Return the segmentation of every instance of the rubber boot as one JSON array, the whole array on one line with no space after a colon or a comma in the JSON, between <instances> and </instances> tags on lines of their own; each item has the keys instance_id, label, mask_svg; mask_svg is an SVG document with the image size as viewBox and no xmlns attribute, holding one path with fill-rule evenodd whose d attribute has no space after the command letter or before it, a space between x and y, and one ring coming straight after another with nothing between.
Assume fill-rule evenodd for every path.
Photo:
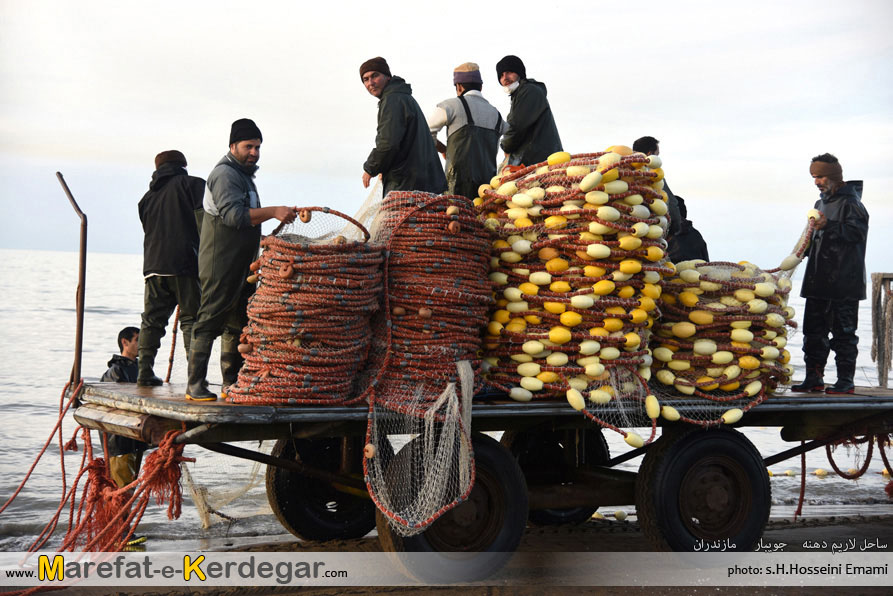
<instances>
[{"instance_id":1,"label":"rubber boot","mask_svg":"<svg viewBox=\"0 0 893 596\"><path fill-rule=\"evenodd\" d=\"M856 365L855 361L845 361L841 362L837 362L837 382L825 389L825 394L840 395L853 394L855 389L854 380L855 369Z\"/></svg>"},{"instance_id":2,"label":"rubber boot","mask_svg":"<svg viewBox=\"0 0 893 596\"><path fill-rule=\"evenodd\" d=\"M156 350L146 349L140 349L139 354L137 386L159 386L163 384L163 380L155 375L153 370Z\"/></svg>"},{"instance_id":3,"label":"rubber boot","mask_svg":"<svg viewBox=\"0 0 893 596\"><path fill-rule=\"evenodd\" d=\"M235 384L238 380L238 375L244 360L241 354L237 352L222 352L220 358L223 388L221 394L225 397L230 385Z\"/></svg>"},{"instance_id":4,"label":"rubber boot","mask_svg":"<svg viewBox=\"0 0 893 596\"><path fill-rule=\"evenodd\" d=\"M822 392L825 388L823 377L824 367L812 365L813 366L807 366L806 377L802 383L791 386L791 392Z\"/></svg>"},{"instance_id":5,"label":"rubber boot","mask_svg":"<svg viewBox=\"0 0 893 596\"><path fill-rule=\"evenodd\" d=\"M193 338L191 345L188 370L188 381L186 393L186 398L195 401L215 401L218 396L209 390L206 379L208 366L211 353L211 341L200 338Z\"/></svg>"}]
</instances>

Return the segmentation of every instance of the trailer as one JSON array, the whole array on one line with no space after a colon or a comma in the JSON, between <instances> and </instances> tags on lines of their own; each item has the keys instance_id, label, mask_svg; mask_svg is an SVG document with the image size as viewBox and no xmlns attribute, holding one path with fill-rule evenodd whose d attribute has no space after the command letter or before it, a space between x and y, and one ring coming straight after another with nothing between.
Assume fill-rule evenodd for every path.
<instances>
[{"instance_id":1,"label":"trailer","mask_svg":"<svg viewBox=\"0 0 893 596\"><path fill-rule=\"evenodd\" d=\"M467 500L438 519L425 532L406 538L392 531L367 494L362 475L362 455L369 412L365 406L253 406L221 402L197 404L184 399L185 386L173 384L150 388L127 384L87 382L73 416L82 426L157 444L168 430L186 428L175 441L266 464L266 492L273 511L286 530L304 540L358 539L376 527L384 551L477 553L476 563L464 559L461 570L470 578L483 576L499 568L517 546L528 522L543 525L586 522L599 507L635 505L641 530L656 550L691 551L698 541L724 541L742 551L754 550L768 521L772 496L766 467L850 436L883 435L893 432L893 390L860 386L854 395L779 394L754 407L735 425L706 427L662 420L658 439L640 448L612 455L600 428L561 401L514 402L499 392L481 392L473 399L472 426L477 481ZM780 453L761 454L739 429L744 426L779 426L782 438L797 445ZM230 443L251 440L276 440L271 454L250 450ZM664 400L684 416L699 406L695 399ZM618 465L644 454L637 472L618 469ZM633 426L648 427L652 422L641 413ZM501 443L483 432L503 431Z\"/></svg>"}]
</instances>

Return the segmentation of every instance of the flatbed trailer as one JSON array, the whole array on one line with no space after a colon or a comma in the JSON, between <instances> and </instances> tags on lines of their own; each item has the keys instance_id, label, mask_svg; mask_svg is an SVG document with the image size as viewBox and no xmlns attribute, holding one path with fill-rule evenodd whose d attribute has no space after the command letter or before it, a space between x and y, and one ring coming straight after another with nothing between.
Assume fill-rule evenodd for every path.
<instances>
[{"instance_id":1,"label":"flatbed trailer","mask_svg":"<svg viewBox=\"0 0 893 596\"><path fill-rule=\"evenodd\" d=\"M836 396L817 393L775 395L746 412L737 424L708 427L658 419L661 431L653 443L612 456L600 428L562 401L515 402L498 392L476 394L472 405L472 426L477 480L469 498L416 536L402 537L392 531L369 497L362 476L362 455L369 412L365 405L293 406L240 405L221 401L199 404L184 399L185 386L176 384L150 388L127 384L86 382L73 417L83 426L156 444L171 429L185 430L175 441L266 464L267 495L274 512L285 528L302 539L324 540L361 537L376 526L384 550L433 552L476 551L477 558L435 575L426 567L427 579L452 578L459 570L467 580L482 577L498 568L516 547L527 523L546 524L579 523L589 519L598 507L635 505L640 526L656 549L690 551L701 540L721 540L739 550L753 550L768 521L771 493L766 467L847 437L893 433L893 389L858 387L854 395ZM781 426L781 438L796 445L780 453L762 455L738 429L747 426ZM697 399L662 399L686 417L704 406ZM273 439L277 441L270 455L229 443ZM628 416L628 427L650 427L652 422L642 413ZM619 469L617 465L644 454L637 472ZM483 433L504 430L500 444Z\"/></svg>"}]
</instances>

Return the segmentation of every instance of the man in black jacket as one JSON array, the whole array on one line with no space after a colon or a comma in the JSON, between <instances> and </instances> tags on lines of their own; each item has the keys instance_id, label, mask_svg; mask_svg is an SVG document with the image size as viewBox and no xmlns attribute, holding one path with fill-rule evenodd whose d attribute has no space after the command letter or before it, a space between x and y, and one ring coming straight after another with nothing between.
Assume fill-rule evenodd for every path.
<instances>
[{"instance_id":1,"label":"man in black jacket","mask_svg":"<svg viewBox=\"0 0 893 596\"><path fill-rule=\"evenodd\" d=\"M131 483L136 477L141 463L142 453L149 446L144 442L116 435L106 435L109 454L109 467L112 478L119 488L123 487ZM102 376L100 380L106 382L133 383L137 381L138 367L138 351L140 331L137 327L126 327L119 332L117 340L120 353L112 356L108 363L108 369Z\"/></svg>"},{"instance_id":2,"label":"man in black jacket","mask_svg":"<svg viewBox=\"0 0 893 596\"><path fill-rule=\"evenodd\" d=\"M682 224L684 217L680 212L680 205L676 197L670 188L666 179L664 177L662 190L667 194L668 217L669 221L666 232L666 238L672 248L672 240L674 236L682 231ZM639 138L634 141L632 148L634 152L640 152L648 156L653 155L660 156L659 140L651 136L645 136ZM682 262L676 260L671 258L672 262Z\"/></svg>"},{"instance_id":3,"label":"man in black jacket","mask_svg":"<svg viewBox=\"0 0 893 596\"><path fill-rule=\"evenodd\" d=\"M857 322L859 301L866 298L865 256L869 216L861 201L862 181L844 182L840 163L836 157L826 153L812 159L809 171L822 195L814 207L821 213L807 253L808 260L800 295L806 299L803 326L803 348L807 375L803 383L792 386L792 392L824 391L830 394L850 394L854 392L854 377L858 352ZM837 383L825 389L823 375L830 349L835 352L837 371Z\"/></svg>"},{"instance_id":4,"label":"man in black jacket","mask_svg":"<svg viewBox=\"0 0 893 596\"><path fill-rule=\"evenodd\" d=\"M369 93L379 99L378 122L375 148L371 151L363 167L363 184L367 189L373 176L382 175L383 195L396 190L441 193L447 188L446 178L424 115L411 93L411 87L403 78L391 75L389 67L384 58L378 57L366 61L359 67L361 80Z\"/></svg>"},{"instance_id":5,"label":"man in black jacket","mask_svg":"<svg viewBox=\"0 0 893 596\"><path fill-rule=\"evenodd\" d=\"M668 249L667 254L672 263L679 263L685 261L699 259L706 261L710 260L706 243L701 234L687 217L687 210L684 200L681 196L676 196L681 220L681 224L678 233L668 239Z\"/></svg>"},{"instance_id":6,"label":"man in black jacket","mask_svg":"<svg viewBox=\"0 0 893 596\"><path fill-rule=\"evenodd\" d=\"M197 257L199 245L198 221L201 214L205 180L187 174L185 155L176 149L159 153L155 159L156 170L153 174L149 190L139 202L138 208L145 235L143 272L145 279L144 305L140 333L138 386L158 386L163 381L153 373L154 361L171 314L180 305L179 319L186 354L189 354L192 330L200 300Z\"/></svg>"},{"instance_id":7,"label":"man in black jacket","mask_svg":"<svg viewBox=\"0 0 893 596\"><path fill-rule=\"evenodd\" d=\"M547 97L547 92L545 84L526 77L526 69L522 61L516 56L507 55L496 64L497 79L511 98L511 109L507 117L509 128L502 139L501 146L505 154L505 163L509 165L531 165L545 161L550 154L563 150L557 127Z\"/></svg>"}]
</instances>

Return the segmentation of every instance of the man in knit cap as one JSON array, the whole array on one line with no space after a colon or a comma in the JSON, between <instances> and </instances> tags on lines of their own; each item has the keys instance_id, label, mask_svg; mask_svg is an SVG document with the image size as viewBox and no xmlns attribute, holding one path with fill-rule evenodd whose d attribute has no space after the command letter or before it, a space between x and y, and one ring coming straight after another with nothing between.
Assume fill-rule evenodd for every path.
<instances>
[{"instance_id":1,"label":"man in knit cap","mask_svg":"<svg viewBox=\"0 0 893 596\"><path fill-rule=\"evenodd\" d=\"M138 203L139 216L144 230L144 254L143 273L145 278L144 307L139 335L139 370L136 382L141 386L158 386L163 380L156 376L153 369L156 354L170 317L176 307L180 306L179 318L185 352L189 354L192 330L200 300L200 288L198 276L199 222L201 214L205 180L187 174L185 156L178 149L160 152L155 158L155 168L149 190Z\"/></svg>"},{"instance_id":2,"label":"man in knit cap","mask_svg":"<svg viewBox=\"0 0 893 596\"><path fill-rule=\"evenodd\" d=\"M447 185L441 165L423 113L412 95L410 85L400 76L392 76L388 65L383 57L375 57L363 63L359 69L362 82L370 94L379 99L376 144L363 166L363 185L368 188L372 177L381 174L384 194L397 190L442 193Z\"/></svg>"},{"instance_id":3,"label":"man in knit cap","mask_svg":"<svg viewBox=\"0 0 893 596\"><path fill-rule=\"evenodd\" d=\"M511 97L511 109L507 119L510 128L503 137L501 145L505 155L505 162L509 165L532 165L546 160L551 153L562 151L562 144L548 100L546 86L542 83L526 77L526 69L522 61L514 55L508 55L498 62L496 68L498 80L505 90Z\"/></svg>"},{"instance_id":4,"label":"man in knit cap","mask_svg":"<svg viewBox=\"0 0 893 596\"><path fill-rule=\"evenodd\" d=\"M792 387L793 392L824 391L829 394L850 394L854 392L854 377L858 351L857 322L859 301L866 298L865 256L869 216L861 200L863 181L844 182L841 165L836 157L826 153L813 158L809 172L821 194L814 207L821 213L807 253L808 260L800 295L806 299L803 326L803 348L806 371L805 381ZM827 359L831 350L835 352L837 379L835 384L825 388L823 375Z\"/></svg>"},{"instance_id":5,"label":"man in knit cap","mask_svg":"<svg viewBox=\"0 0 893 596\"><path fill-rule=\"evenodd\" d=\"M232 123L229 141L230 150L218 163L209 175L204 202L205 214L203 218L198 259L199 276L201 284L201 302L193 329L186 398L198 401L213 401L218 397L208 389L206 378L211 349L215 338L223 333L221 348L221 366L224 390L236 381L243 360L237 350L239 337L247 321L246 305L254 287L246 283L251 262L258 256L262 223L273 218L289 224L296 218L296 207L261 207L254 180L262 139L261 131L251 119L243 118Z\"/></svg>"},{"instance_id":6,"label":"man in knit cap","mask_svg":"<svg viewBox=\"0 0 893 596\"><path fill-rule=\"evenodd\" d=\"M478 196L478 189L481 184L489 182L496 173L496 159L501 135L508 129L508 125L502 118L498 110L481 95L482 80L478 64L468 62L456 67L452 75L457 96L439 103L426 122L439 150L446 155L446 178L448 185L448 193L462 195L472 199ZM445 146L437 140L437 134L445 125L447 129L447 142Z\"/></svg>"}]
</instances>

